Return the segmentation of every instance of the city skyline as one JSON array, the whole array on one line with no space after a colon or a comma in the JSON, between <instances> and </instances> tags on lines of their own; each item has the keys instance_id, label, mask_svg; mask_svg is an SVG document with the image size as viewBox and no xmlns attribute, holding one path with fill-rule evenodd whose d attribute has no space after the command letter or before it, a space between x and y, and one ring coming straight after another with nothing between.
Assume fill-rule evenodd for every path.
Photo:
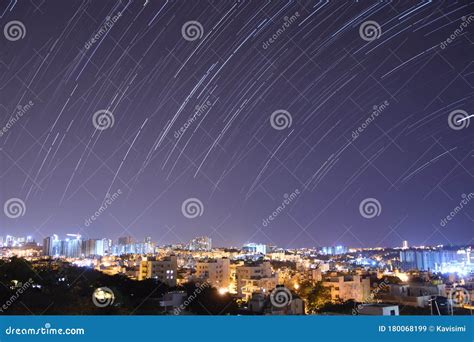
<instances>
[{"instance_id":1,"label":"city skyline","mask_svg":"<svg viewBox=\"0 0 474 342\"><path fill-rule=\"evenodd\" d=\"M210 236L216 246L239 246L251 240L288 249L314 246L397 247L406 240L415 245L468 245L473 243L474 195L472 170L474 166L471 117L474 104L472 61L472 17L469 4L446 2L418 7L409 2L333 3L200 2L192 5L184 1L143 3L123 1L67 2L52 0L35 8L26 3L4 2L0 5L1 32L0 41L0 205L0 234L33 235L39 240L54 234L80 234L84 237L150 236L160 244L184 243L196 236Z\"/></svg>"},{"instance_id":2,"label":"city skyline","mask_svg":"<svg viewBox=\"0 0 474 342\"><path fill-rule=\"evenodd\" d=\"M156 240L150 236L146 236L142 238L138 238L130 236L121 236L114 239L107 237L87 237L76 234L53 234L49 236L45 236L38 240L33 235L23 236L18 236L7 234L3 236L0 234L0 247L18 247L34 245L38 247L43 247L45 239L55 238L59 240L70 240L75 238L84 241L99 241L106 240L115 245L126 245L150 243L156 248L167 248L171 247L177 250L189 248L189 245L201 239L208 239L211 247L208 249L231 249L233 248L241 250L252 247L262 248L264 246L279 250L319 250L318 254L342 254L351 253L350 249L354 251L377 249L406 249L445 248L474 247L474 244L449 244L445 245L441 244L427 245L411 244L405 239L400 246L377 246L355 247L348 245L340 244L313 246L307 246L296 248L284 248L280 246L267 244L257 241L247 241L235 246L212 245L212 238L205 236L197 236L185 242L171 242L158 244ZM332 253L326 252L332 249ZM137 253L141 255L147 253Z\"/></svg>"}]
</instances>

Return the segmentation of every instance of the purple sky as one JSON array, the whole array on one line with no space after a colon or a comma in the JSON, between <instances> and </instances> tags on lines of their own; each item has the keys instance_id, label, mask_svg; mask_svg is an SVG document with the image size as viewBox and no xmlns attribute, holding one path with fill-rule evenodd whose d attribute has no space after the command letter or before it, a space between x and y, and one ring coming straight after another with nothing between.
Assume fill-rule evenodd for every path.
<instances>
[{"instance_id":1,"label":"purple sky","mask_svg":"<svg viewBox=\"0 0 474 342\"><path fill-rule=\"evenodd\" d=\"M131 235L138 241L149 235L159 243L185 242L195 236L209 235L216 246L237 246L252 240L284 247L307 247L343 244L355 247L400 246L405 239L411 244L473 244L474 204L467 199L455 216L450 214L474 188L473 125L468 124L474 108L473 7L469 2L382 2L344 3L237 1L141 1L72 1L21 2L2 0L0 6L0 125L4 128L0 141L1 204L15 197L24 202L24 215L13 219L7 210L0 215L0 235L34 235L37 241L50 234L78 233L93 238ZM182 212L182 204L189 198L198 198L198 213ZM108 206L91 224L84 224L102 206ZM364 199L369 199L369 209L359 209ZM17 107L27 105L33 103L19 116ZM104 111L112 121L98 121ZM375 203L377 216L371 215L370 203ZM122 191L105 204L106 196ZM446 225L439 222L450 215Z\"/></svg>"}]
</instances>

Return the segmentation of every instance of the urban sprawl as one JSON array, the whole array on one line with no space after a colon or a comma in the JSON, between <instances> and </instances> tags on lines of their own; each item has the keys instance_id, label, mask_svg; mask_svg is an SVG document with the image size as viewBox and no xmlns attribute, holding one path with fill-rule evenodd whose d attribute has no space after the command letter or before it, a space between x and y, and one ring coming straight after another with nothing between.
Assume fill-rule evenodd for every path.
<instances>
[{"instance_id":1,"label":"urban sprawl","mask_svg":"<svg viewBox=\"0 0 474 342\"><path fill-rule=\"evenodd\" d=\"M94 270L110 276L121 275L136 281L152 280L166 285L168 290L163 293L156 304L163 313L179 315L194 314L188 304L206 287L214 289L218 294L231 298L236 304L238 314L271 315L335 314L374 315L426 314L437 315L465 314L473 309L474 287L474 259L472 246L410 246L406 240L399 248L350 248L343 246L291 249L257 243L247 243L240 247L226 248L213 247L210 237L196 237L188 243L157 246L149 236L139 242L128 236L120 237L116 242L109 239L86 239L76 234L69 234L61 238L57 234L44 238L41 245L31 237L0 236L1 259L5 261L18 258L37 264L71 265L78 268ZM95 289L93 295L94 303L112 304L114 293L107 287ZM195 284L195 293L190 294L182 289L184 285ZM19 283L16 287L26 285Z\"/></svg>"}]
</instances>

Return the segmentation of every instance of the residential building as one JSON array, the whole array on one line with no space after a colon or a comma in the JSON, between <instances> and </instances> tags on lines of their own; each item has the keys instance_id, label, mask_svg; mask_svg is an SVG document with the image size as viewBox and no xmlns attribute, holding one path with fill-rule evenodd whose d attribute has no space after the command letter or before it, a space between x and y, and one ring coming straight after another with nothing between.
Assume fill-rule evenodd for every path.
<instances>
[{"instance_id":1,"label":"residential building","mask_svg":"<svg viewBox=\"0 0 474 342\"><path fill-rule=\"evenodd\" d=\"M230 260L227 258L219 258L215 259L202 261L197 262L196 267L196 277L203 280L207 280L207 282L211 284L211 286L218 288L228 288L230 284Z\"/></svg>"},{"instance_id":2,"label":"residential building","mask_svg":"<svg viewBox=\"0 0 474 342\"><path fill-rule=\"evenodd\" d=\"M399 316L399 306L397 305L381 304L375 303L372 303L368 304L364 304L359 307L357 311L359 315L363 315L384 316Z\"/></svg>"},{"instance_id":3,"label":"residential building","mask_svg":"<svg viewBox=\"0 0 474 342\"><path fill-rule=\"evenodd\" d=\"M400 258L401 268L404 270L412 270L414 269L422 271L441 271L444 266L457 261L460 257L457 253L457 251L440 249L436 250L427 250L408 249L400 251Z\"/></svg>"},{"instance_id":4,"label":"residential building","mask_svg":"<svg viewBox=\"0 0 474 342\"><path fill-rule=\"evenodd\" d=\"M248 301L254 292L261 292L268 293L276 287L278 283L278 274L273 271L269 261L249 263L236 267L236 272L237 292L244 300Z\"/></svg>"},{"instance_id":5,"label":"residential building","mask_svg":"<svg viewBox=\"0 0 474 342\"><path fill-rule=\"evenodd\" d=\"M138 280L151 279L156 279L165 284L171 287L175 287L177 283L176 284L177 268L177 256L172 255L160 260L149 260L145 259L141 261L139 265Z\"/></svg>"},{"instance_id":6,"label":"residential building","mask_svg":"<svg viewBox=\"0 0 474 342\"><path fill-rule=\"evenodd\" d=\"M340 276L329 277L323 279L323 286L330 288L331 299L336 302L343 301L353 300L359 302L364 302L370 295L370 278L364 278L359 275L342 275Z\"/></svg>"},{"instance_id":7,"label":"residential building","mask_svg":"<svg viewBox=\"0 0 474 342\"><path fill-rule=\"evenodd\" d=\"M407 284L389 284L389 293L385 294L380 294L376 297L387 303L396 303L401 305L405 305L417 307L428 307L430 304L430 300L434 297L441 296L446 297L446 288L445 284L419 283L411 283Z\"/></svg>"},{"instance_id":8,"label":"residential building","mask_svg":"<svg viewBox=\"0 0 474 342\"><path fill-rule=\"evenodd\" d=\"M202 237L197 237L190 241L188 248L191 251L210 251L212 248L212 239L208 237L204 236Z\"/></svg>"}]
</instances>

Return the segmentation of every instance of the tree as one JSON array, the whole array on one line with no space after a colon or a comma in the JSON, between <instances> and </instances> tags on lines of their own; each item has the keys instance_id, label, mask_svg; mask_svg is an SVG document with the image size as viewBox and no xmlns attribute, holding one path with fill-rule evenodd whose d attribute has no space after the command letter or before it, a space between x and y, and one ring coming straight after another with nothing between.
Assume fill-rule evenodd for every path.
<instances>
[{"instance_id":1,"label":"tree","mask_svg":"<svg viewBox=\"0 0 474 342\"><path fill-rule=\"evenodd\" d=\"M311 314L319 312L322 307L327 303L331 301L330 292L328 288L323 285L321 281L317 282L314 284L308 281L305 281L301 283L297 293L302 298L305 300L306 307L306 311Z\"/></svg>"},{"instance_id":2,"label":"tree","mask_svg":"<svg viewBox=\"0 0 474 342\"><path fill-rule=\"evenodd\" d=\"M238 306L232 295L228 293L220 294L216 288L210 287L196 287L195 285L189 286L189 284L186 288L188 296L185 303L189 303L186 309L194 314L201 315L232 315L237 314ZM192 287L195 289L191 291Z\"/></svg>"}]
</instances>

